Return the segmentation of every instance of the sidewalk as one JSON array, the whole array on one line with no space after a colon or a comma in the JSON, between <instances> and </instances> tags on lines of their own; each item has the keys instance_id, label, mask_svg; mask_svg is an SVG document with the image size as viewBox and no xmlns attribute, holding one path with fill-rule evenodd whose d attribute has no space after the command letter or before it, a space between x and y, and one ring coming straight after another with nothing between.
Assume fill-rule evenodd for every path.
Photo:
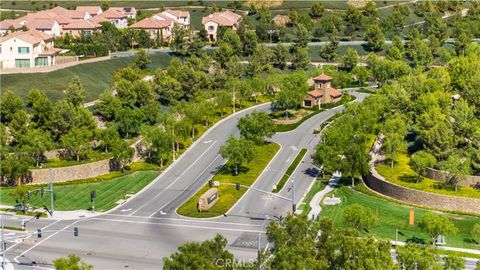
<instances>
[{"instance_id":1,"label":"sidewalk","mask_svg":"<svg viewBox=\"0 0 480 270\"><path fill-rule=\"evenodd\" d=\"M308 217L313 219L318 216L320 212L322 209L320 205L321 202L326 195L335 189L336 186L341 177L341 173L337 172L332 175L332 176L327 185L324 189L315 194L309 204L311 208L311 210L308 215Z\"/></svg>"}]
</instances>

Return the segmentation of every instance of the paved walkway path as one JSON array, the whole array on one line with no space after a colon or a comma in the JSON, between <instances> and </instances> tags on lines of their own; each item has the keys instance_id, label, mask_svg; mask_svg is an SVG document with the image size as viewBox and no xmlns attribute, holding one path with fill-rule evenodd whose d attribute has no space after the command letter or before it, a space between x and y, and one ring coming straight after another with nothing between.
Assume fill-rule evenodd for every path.
<instances>
[{"instance_id":1,"label":"paved walkway path","mask_svg":"<svg viewBox=\"0 0 480 270\"><path fill-rule=\"evenodd\" d=\"M341 173L337 173L339 172L333 174L326 187L322 190L315 194L309 204L311 208L311 210L307 216L313 219L318 216L320 212L322 209L320 205L321 202L325 196L329 193L334 190L338 182L341 178Z\"/></svg>"}]
</instances>

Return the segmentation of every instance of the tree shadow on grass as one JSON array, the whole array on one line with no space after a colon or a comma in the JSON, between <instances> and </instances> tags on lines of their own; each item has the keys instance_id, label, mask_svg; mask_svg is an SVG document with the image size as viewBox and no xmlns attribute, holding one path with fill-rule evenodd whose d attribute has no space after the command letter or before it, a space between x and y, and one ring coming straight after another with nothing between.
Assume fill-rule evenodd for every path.
<instances>
[{"instance_id":1,"label":"tree shadow on grass","mask_svg":"<svg viewBox=\"0 0 480 270\"><path fill-rule=\"evenodd\" d=\"M219 169L217 174L235 176L239 176L246 173L250 170L250 168L243 166L239 166L237 175L235 175L235 166L236 165L227 163L228 164L223 165L223 167Z\"/></svg>"},{"instance_id":2,"label":"tree shadow on grass","mask_svg":"<svg viewBox=\"0 0 480 270\"><path fill-rule=\"evenodd\" d=\"M417 183L421 182L423 178L422 177L418 175L405 174L400 176L399 175L399 180L410 183Z\"/></svg>"},{"instance_id":3,"label":"tree shadow on grass","mask_svg":"<svg viewBox=\"0 0 480 270\"><path fill-rule=\"evenodd\" d=\"M426 242L424 238L422 238L415 236L413 236L409 238L405 241L408 243L412 243L421 244L423 245L427 243Z\"/></svg>"}]
</instances>

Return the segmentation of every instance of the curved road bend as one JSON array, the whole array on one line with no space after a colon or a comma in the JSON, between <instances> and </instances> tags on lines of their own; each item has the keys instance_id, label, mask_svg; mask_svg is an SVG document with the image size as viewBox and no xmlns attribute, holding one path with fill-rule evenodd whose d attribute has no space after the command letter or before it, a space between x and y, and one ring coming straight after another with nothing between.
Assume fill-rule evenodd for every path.
<instances>
[{"instance_id":1,"label":"curved road bend","mask_svg":"<svg viewBox=\"0 0 480 270\"><path fill-rule=\"evenodd\" d=\"M158 269L162 264L162 258L171 254L180 245L189 241L201 241L212 238L218 232L226 237L229 243L228 248L239 258L255 258L258 234L265 215L284 215L291 210L290 202L276 199L264 200L255 192L249 190L239 203L232 209L227 217L204 220L183 219L176 216L174 210L193 194L213 176L214 171L220 167L224 161L218 154L219 148L230 135L239 135L236 126L238 118L255 110L269 110L269 105L265 104L255 108L250 108L224 121L212 129L179 160L141 193L110 213L91 218L76 220L34 220L27 224L27 230L34 232L37 228L44 228L43 238L32 237L26 241L18 243L8 242L7 258L11 261L17 262L15 269L32 269L33 261L37 266L50 268L53 259L73 253L79 255L87 262L95 265L96 269L117 269L121 268L150 269ZM303 174L304 170L313 167L309 156L318 140L313 134L313 129L335 113L343 110L342 106L318 114L306 121L294 131L275 135L273 140L283 145L282 149L272 161L269 169L255 182L255 187L268 190L277 182L302 147L310 149L303 161L293 175L297 180L296 196L298 201L308 186L313 181L313 177ZM18 225L22 221L17 217L12 217L6 220L6 225ZM291 192L288 183L279 194L290 198ZM73 237L72 227L79 227L80 237ZM360 101L367 94L354 93ZM46 230L56 230L51 233Z\"/></svg>"}]
</instances>

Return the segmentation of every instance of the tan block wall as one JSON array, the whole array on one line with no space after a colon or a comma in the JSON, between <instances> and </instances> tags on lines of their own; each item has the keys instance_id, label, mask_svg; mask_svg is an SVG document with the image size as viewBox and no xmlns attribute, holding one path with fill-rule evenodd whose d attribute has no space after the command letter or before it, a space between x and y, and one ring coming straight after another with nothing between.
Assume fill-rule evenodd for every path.
<instances>
[{"instance_id":1,"label":"tan block wall","mask_svg":"<svg viewBox=\"0 0 480 270\"><path fill-rule=\"evenodd\" d=\"M427 168L426 172L426 176L431 179L441 182L446 182L448 178L448 176L446 172L439 170L438 170L431 168ZM464 180L457 184L463 186L480 187L480 176L470 176Z\"/></svg>"},{"instance_id":2,"label":"tan block wall","mask_svg":"<svg viewBox=\"0 0 480 270\"><path fill-rule=\"evenodd\" d=\"M53 182L62 182L74 180L90 178L109 173L112 168L110 159L106 159L98 161L79 165L64 167L53 168L37 169L33 169L29 171L27 182L33 184L49 183L51 177L53 178Z\"/></svg>"},{"instance_id":3,"label":"tan block wall","mask_svg":"<svg viewBox=\"0 0 480 270\"><path fill-rule=\"evenodd\" d=\"M369 188L383 195L411 204L413 204L425 207L451 211L457 211L480 214L480 199L450 196L425 192L400 186L383 180L380 175L374 175L377 171L371 172L373 173L362 178Z\"/></svg>"}]
</instances>

